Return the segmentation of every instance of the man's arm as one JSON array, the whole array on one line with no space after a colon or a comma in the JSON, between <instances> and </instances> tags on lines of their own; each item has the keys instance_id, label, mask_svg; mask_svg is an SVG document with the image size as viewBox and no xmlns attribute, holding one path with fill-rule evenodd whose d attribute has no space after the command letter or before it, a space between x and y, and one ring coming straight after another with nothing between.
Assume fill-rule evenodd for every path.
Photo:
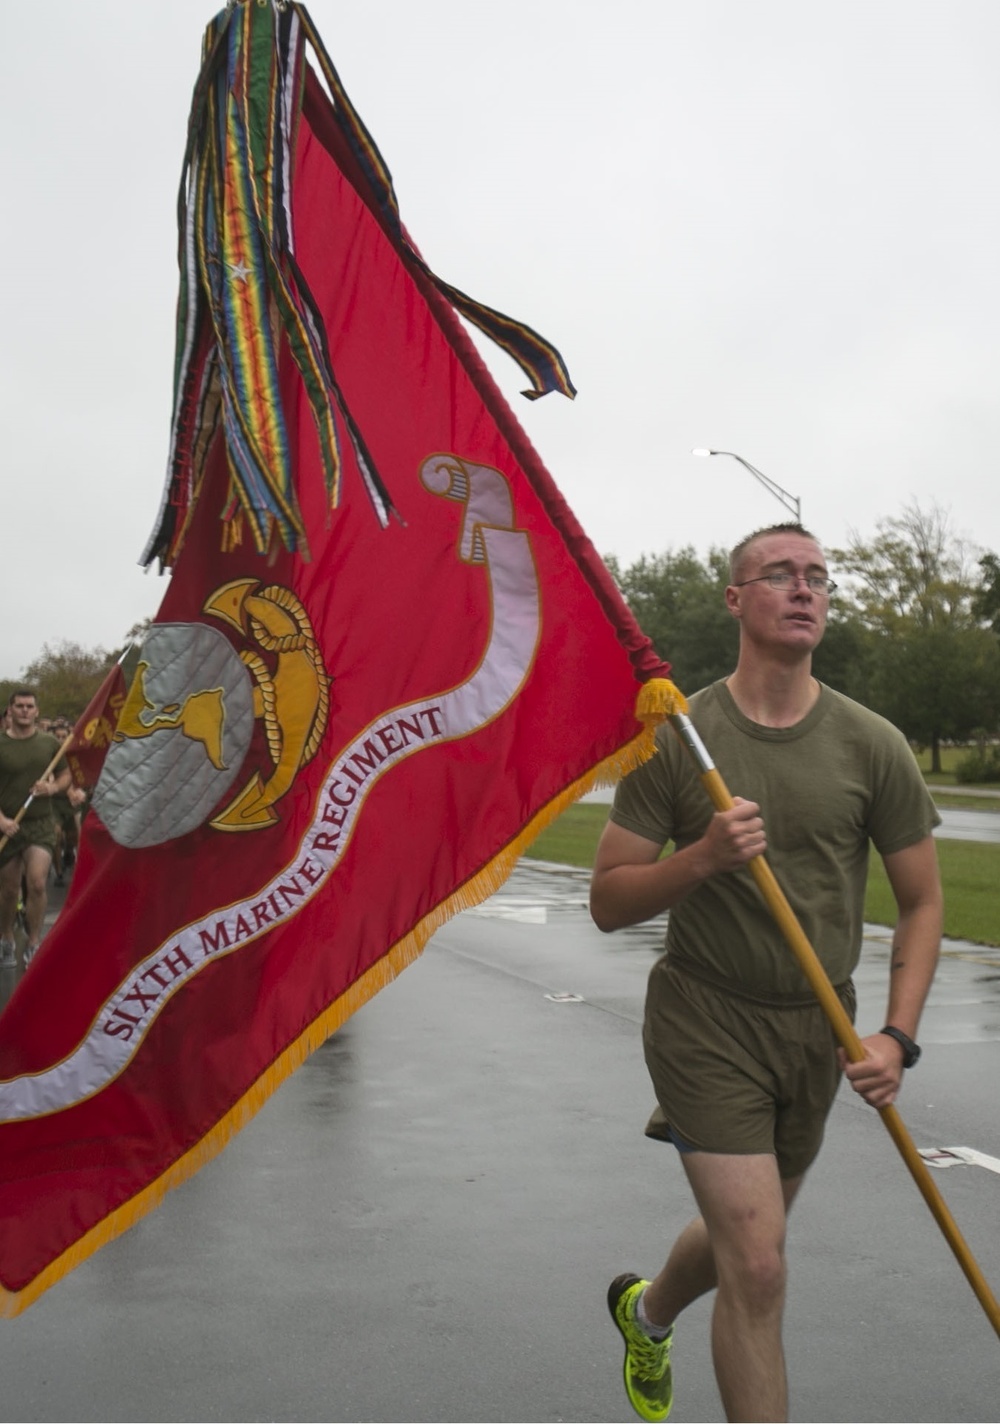
<instances>
[{"instance_id":1,"label":"man's arm","mask_svg":"<svg viewBox=\"0 0 1000 1424\"><path fill-rule=\"evenodd\" d=\"M942 930L943 901L934 838L929 835L914 845L884 858L884 864L898 908L898 918L893 940L886 1024L895 1027L914 1040L917 1036L920 1018L938 960ZM856 1092L877 1109L893 1103L899 1091L903 1072L903 1048L892 1037L879 1033L862 1040L867 1057L861 1063L845 1065L845 1073Z\"/></svg>"},{"instance_id":2,"label":"man's arm","mask_svg":"<svg viewBox=\"0 0 1000 1424\"><path fill-rule=\"evenodd\" d=\"M702 839L660 860L662 845L608 821L597 849L591 885L590 906L592 918L601 930L606 932L648 920L673 906L711 876L738 868L767 849L764 828L757 804L737 799L732 809L714 814Z\"/></svg>"},{"instance_id":3,"label":"man's arm","mask_svg":"<svg viewBox=\"0 0 1000 1424\"><path fill-rule=\"evenodd\" d=\"M31 792L32 796L42 796L53 797L68 788L72 779L71 773L68 767L64 766L58 774L51 774L46 778L41 778L32 785Z\"/></svg>"}]
</instances>

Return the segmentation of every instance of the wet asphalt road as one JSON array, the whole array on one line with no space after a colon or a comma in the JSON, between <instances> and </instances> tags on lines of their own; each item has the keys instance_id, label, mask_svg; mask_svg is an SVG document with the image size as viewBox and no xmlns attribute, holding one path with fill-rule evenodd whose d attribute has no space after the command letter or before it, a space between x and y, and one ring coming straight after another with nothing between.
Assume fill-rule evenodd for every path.
<instances>
[{"instance_id":1,"label":"wet asphalt road","mask_svg":"<svg viewBox=\"0 0 1000 1424\"><path fill-rule=\"evenodd\" d=\"M943 823L936 829L935 834L938 838L971 840L995 844L1000 843L1000 816L997 812L941 808L939 812Z\"/></svg>"},{"instance_id":2,"label":"wet asphalt road","mask_svg":"<svg viewBox=\"0 0 1000 1424\"><path fill-rule=\"evenodd\" d=\"M622 1269L653 1272L690 1209L675 1154L640 1134L652 1101L638 1041L645 978L659 948L658 925L601 937L586 916L586 875L524 862L500 896L442 928L417 963L354 1017L272 1099L226 1152L123 1238L101 1251L15 1321L0 1321L0 1417L4 1420L627 1420L618 1344L603 1303L607 1282ZM876 1115L845 1090L834 1107L824 1150L790 1221L791 1282L787 1326L793 1417L800 1420L995 1420L1000 1412L1000 1344ZM919 1148L966 1146L1000 1159L1000 951L948 943L922 1027L925 1057L909 1079L900 1109ZM985 1166L957 1165L934 1175L994 1293L1000 1290L1000 1175ZM709 1302L699 1302L678 1327L676 1421L720 1418L708 1352ZM862 1033L881 1023L889 946L885 932L871 933L858 976Z\"/></svg>"}]
</instances>

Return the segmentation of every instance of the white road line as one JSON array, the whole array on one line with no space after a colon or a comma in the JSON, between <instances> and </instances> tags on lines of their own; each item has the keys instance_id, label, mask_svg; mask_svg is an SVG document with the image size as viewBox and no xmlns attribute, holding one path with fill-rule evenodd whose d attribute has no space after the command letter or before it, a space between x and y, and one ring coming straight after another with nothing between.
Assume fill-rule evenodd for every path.
<instances>
[{"instance_id":1,"label":"white road line","mask_svg":"<svg viewBox=\"0 0 1000 1424\"><path fill-rule=\"evenodd\" d=\"M942 1169L957 1165L977 1165L1000 1175L1000 1159L967 1147L921 1148L918 1153L929 1165Z\"/></svg>"}]
</instances>

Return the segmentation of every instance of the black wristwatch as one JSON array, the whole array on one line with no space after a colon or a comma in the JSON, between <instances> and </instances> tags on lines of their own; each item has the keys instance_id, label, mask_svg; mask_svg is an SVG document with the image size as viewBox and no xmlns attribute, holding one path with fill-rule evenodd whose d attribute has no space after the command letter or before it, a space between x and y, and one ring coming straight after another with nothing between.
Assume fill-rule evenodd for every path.
<instances>
[{"instance_id":1,"label":"black wristwatch","mask_svg":"<svg viewBox=\"0 0 1000 1424\"><path fill-rule=\"evenodd\" d=\"M903 1060L903 1068L908 1069L914 1066L921 1056L921 1047L901 1030L891 1025L881 1028L880 1033L891 1037L902 1047L904 1055Z\"/></svg>"}]
</instances>

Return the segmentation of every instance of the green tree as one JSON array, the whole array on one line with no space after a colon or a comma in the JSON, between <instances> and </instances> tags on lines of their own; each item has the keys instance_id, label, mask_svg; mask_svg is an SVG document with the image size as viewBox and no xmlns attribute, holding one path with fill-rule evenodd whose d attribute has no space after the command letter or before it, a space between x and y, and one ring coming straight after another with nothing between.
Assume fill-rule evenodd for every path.
<instances>
[{"instance_id":1,"label":"green tree","mask_svg":"<svg viewBox=\"0 0 1000 1424\"><path fill-rule=\"evenodd\" d=\"M644 632L651 637L658 652L671 663L675 681L684 692L691 693L729 674L736 665L739 643L739 627L725 606L725 589L729 582L729 554L714 547L703 562L689 545L677 551L642 557L623 571L613 556L605 560ZM838 690L864 701L868 686L871 636L853 609L833 606L826 634L813 659L817 677Z\"/></svg>"},{"instance_id":2,"label":"green tree","mask_svg":"<svg viewBox=\"0 0 1000 1424\"><path fill-rule=\"evenodd\" d=\"M904 507L902 515L878 521L876 539L866 543L855 534L846 550L830 550L830 558L837 568L853 578L848 595L864 624L879 631L888 632L918 628L952 628L975 623L972 607L975 591L970 549L952 533L947 513L935 505L926 511L916 503Z\"/></svg>"},{"instance_id":3,"label":"green tree","mask_svg":"<svg viewBox=\"0 0 1000 1424\"><path fill-rule=\"evenodd\" d=\"M987 552L979 560L981 575L980 585L975 594L973 608L975 615L989 625L993 632L1000 638L1000 560L995 553Z\"/></svg>"},{"instance_id":4,"label":"green tree","mask_svg":"<svg viewBox=\"0 0 1000 1424\"><path fill-rule=\"evenodd\" d=\"M961 627L950 629L917 630L905 638L889 639L881 650L878 674L873 685L881 711L913 740L932 749L932 771L941 771L939 748L942 740L965 741L982 729L995 729L1000 701L1000 649L992 632L978 627Z\"/></svg>"},{"instance_id":5,"label":"green tree","mask_svg":"<svg viewBox=\"0 0 1000 1424\"><path fill-rule=\"evenodd\" d=\"M738 626L725 607L724 590L729 581L728 556L722 549L712 549L703 563L690 546L656 555L644 555L623 571L614 556L605 561L643 631L651 638L659 654L671 664L673 677L682 692L692 693L730 672L735 664L738 645Z\"/></svg>"},{"instance_id":6,"label":"green tree","mask_svg":"<svg viewBox=\"0 0 1000 1424\"><path fill-rule=\"evenodd\" d=\"M136 651L140 648L153 622L152 618L148 617L134 623L125 634L120 648L116 650L115 657L119 656L125 651L130 649Z\"/></svg>"},{"instance_id":7,"label":"green tree","mask_svg":"<svg viewBox=\"0 0 1000 1424\"><path fill-rule=\"evenodd\" d=\"M41 653L25 670L22 682L36 691L42 714L47 717L64 716L73 721L82 712L100 684L105 674L115 661L114 655L102 648L87 649L74 642L64 640L54 646L45 644Z\"/></svg>"},{"instance_id":8,"label":"green tree","mask_svg":"<svg viewBox=\"0 0 1000 1424\"><path fill-rule=\"evenodd\" d=\"M894 722L910 739L931 747L933 771L941 771L940 748L942 740L963 740L978 730L995 728L1000 710L1000 643L983 628L978 583L972 571L972 551L952 532L947 514L935 505L928 510L911 503L899 516L878 522L876 538L866 542L855 534L846 550L831 550L831 563L847 578L842 603L864 631L858 646L858 675L865 690L863 700Z\"/></svg>"},{"instance_id":9,"label":"green tree","mask_svg":"<svg viewBox=\"0 0 1000 1424\"><path fill-rule=\"evenodd\" d=\"M870 705L870 690L876 639L851 606L842 607L835 601L830 607L825 635L813 655L813 672L818 679L840 692L866 705Z\"/></svg>"}]
</instances>

